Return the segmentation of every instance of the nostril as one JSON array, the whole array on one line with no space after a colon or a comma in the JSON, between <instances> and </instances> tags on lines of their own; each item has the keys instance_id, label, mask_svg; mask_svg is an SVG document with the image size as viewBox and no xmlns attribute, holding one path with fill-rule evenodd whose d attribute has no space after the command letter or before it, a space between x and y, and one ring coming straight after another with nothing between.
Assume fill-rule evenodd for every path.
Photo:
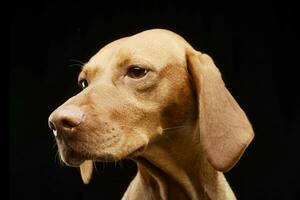
<instances>
[{"instance_id":1,"label":"nostril","mask_svg":"<svg viewBox=\"0 0 300 200\"><path fill-rule=\"evenodd\" d=\"M72 107L65 107L67 108L62 108L58 109L55 111L50 115L48 123L51 130L52 129L55 135L57 130L59 132L65 131L68 131L68 129L71 129L77 126L83 121L84 117L84 113L80 111L80 109Z\"/></svg>"},{"instance_id":2,"label":"nostril","mask_svg":"<svg viewBox=\"0 0 300 200\"><path fill-rule=\"evenodd\" d=\"M61 120L63 126L69 128L75 127L79 125L80 123L80 121L78 119L74 118L64 118L66 119L62 119L62 122Z\"/></svg>"},{"instance_id":3,"label":"nostril","mask_svg":"<svg viewBox=\"0 0 300 200\"><path fill-rule=\"evenodd\" d=\"M48 124L50 129L52 130L56 130L56 128L53 122L49 121Z\"/></svg>"},{"instance_id":4,"label":"nostril","mask_svg":"<svg viewBox=\"0 0 300 200\"><path fill-rule=\"evenodd\" d=\"M56 138L57 134L57 131L54 123L49 120L48 123L50 129L53 130L53 133Z\"/></svg>"}]
</instances>

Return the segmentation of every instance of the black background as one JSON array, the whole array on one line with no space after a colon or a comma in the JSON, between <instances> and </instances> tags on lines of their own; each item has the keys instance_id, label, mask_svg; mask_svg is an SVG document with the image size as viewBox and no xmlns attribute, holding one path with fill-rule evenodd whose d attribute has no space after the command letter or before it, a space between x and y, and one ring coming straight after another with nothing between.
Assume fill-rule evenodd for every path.
<instances>
[{"instance_id":1,"label":"black background","mask_svg":"<svg viewBox=\"0 0 300 200\"><path fill-rule=\"evenodd\" d=\"M247 114L254 127L256 137L238 164L229 172L225 174L229 182L239 199L296 199L300 184L298 179L300 174L299 159L299 91L299 4L286 1L278 3L265 1L248 3L243 1L234 4L206 1L193 3L186 1L177 2L171 1L120 2L114 1L81 2L73 1L54 2L36 1L13 2L11 16L11 36L9 86L10 165L10 199L120 199L136 170L135 165L127 160L117 164L97 164L98 171L89 185L83 185L77 169L61 166L57 157L53 136L47 125L48 116L53 110L67 99L79 91L76 82L80 67L76 66L77 60L85 62L103 46L113 40L152 28L166 28L178 33L197 49L207 53L212 57L223 74L223 78L228 88Z\"/></svg>"}]
</instances>

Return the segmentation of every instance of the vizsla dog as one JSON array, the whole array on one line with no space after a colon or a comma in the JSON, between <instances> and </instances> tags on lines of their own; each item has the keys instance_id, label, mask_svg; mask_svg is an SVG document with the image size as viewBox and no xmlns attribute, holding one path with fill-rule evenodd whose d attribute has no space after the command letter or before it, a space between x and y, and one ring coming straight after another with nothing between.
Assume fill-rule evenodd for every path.
<instances>
[{"instance_id":1,"label":"vizsla dog","mask_svg":"<svg viewBox=\"0 0 300 200\"><path fill-rule=\"evenodd\" d=\"M128 159L135 161L138 167L138 171L123 197L124 200L176 199L180 200L189 199L193 200L208 199L219 200L236 199L222 172L230 170L240 158L254 136L252 128L245 114L226 88L219 72L212 59L207 55L196 50L181 37L170 31L158 29L154 29L114 41L103 48L84 65L79 76L79 83L83 90L78 94L67 101L53 112L49 118L49 125L55 136L61 158L67 165L80 168L84 183L89 182L92 172L92 162L103 161L107 162Z\"/></svg>"}]
</instances>

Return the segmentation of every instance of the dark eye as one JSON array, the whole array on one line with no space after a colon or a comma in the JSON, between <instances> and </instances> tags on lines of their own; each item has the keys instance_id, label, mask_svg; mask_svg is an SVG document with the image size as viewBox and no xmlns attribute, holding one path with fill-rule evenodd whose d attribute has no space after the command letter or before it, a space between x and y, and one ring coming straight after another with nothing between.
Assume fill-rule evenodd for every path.
<instances>
[{"instance_id":1,"label":"dark eye","mask_svg":"<svg viewBox=\"0 0 300 200\"><path fill-rule=\"evenodd\" d=\"M85 79L83 79L79 81L79 84L82 89L85 89L88 85L88 81Z\"/></svg>"},{"instance_id":2,"label":"dark eye","mask_svg":"<svg viewBox=\"0 0 300 200\"><path fill-rule=\"evenodd\" d=\"M131 67L130 67L127 73L127 76L133 79L139 79L145 76L149 71L148 69L143 68L139 66L133 66Z\"/></svg>"}]
</instances>

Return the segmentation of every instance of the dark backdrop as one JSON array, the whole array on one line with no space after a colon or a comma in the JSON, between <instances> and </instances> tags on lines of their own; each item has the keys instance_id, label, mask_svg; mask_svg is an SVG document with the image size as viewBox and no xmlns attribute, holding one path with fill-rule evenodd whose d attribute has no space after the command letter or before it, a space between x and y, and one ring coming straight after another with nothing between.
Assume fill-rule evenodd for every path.
<instances>
[{"instance_id":1,"label":"dark backdrop","mask_svg":"<svg viewBox=\"0 0 300 200\"><path fill-rule=\"evenodd\" d=\"M299 130L299 77L297 68L299 68L299 5L285 1L280 3L262 1L258 3L221 4L217 1L201 2L148 1L137 3L126 1L121 2L113 1L95 3L71 1L56 2L34 1L13 2L11 22L11 36L9 85L10 158L10 199L120 199L128 184L135 174L135 165L127 160L117 164L97 164L98 171L89 185L83 186L77 169L61 166L58 160L52 134L47 125L48 115L59 105L79 91L76 82L79 69L76 65L77 60L85 62L104 45L120 37L127 36L151 28L165 28L177 32L196 48L211 55L222 72L225 83L233 95L247 114L253 125L256 135L255 139L239 162L226 176L238 198L243 200L264 199L296 199L296 193L299 188Z\"/></svg>"}]
</instances>

